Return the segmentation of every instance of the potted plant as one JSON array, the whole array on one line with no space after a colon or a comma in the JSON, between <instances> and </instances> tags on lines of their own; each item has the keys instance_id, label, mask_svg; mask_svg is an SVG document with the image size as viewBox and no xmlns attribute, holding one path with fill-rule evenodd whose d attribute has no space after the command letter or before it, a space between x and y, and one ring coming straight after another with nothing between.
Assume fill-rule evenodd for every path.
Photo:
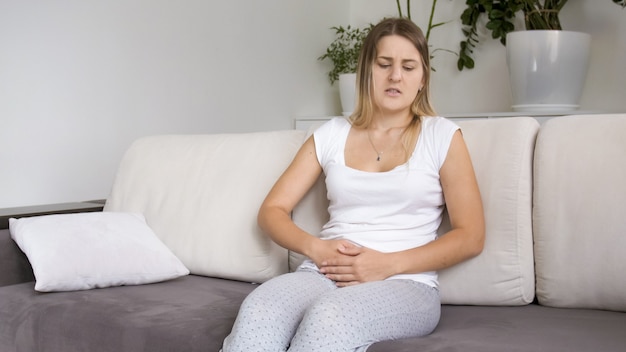
<instances>
[{"instance_id":1,"label":"potted plant","mask_svg":"<svg viewBox=\"0 0 626 352\"><path fill-rule=\"evenodd\" d=\"M492 38L497 39L507 47L507 61L510 76L513 111L562 111L576 109L582 92L587 69L591 38L588 34L562 30L559 15L568 0L466 0L466 7L461 16L465 40L461 42L457 66L459 70L472 69L475 63L472 54L479 41L478 26L482 24L491 32ZM519 13L523 14L525 28L529 31L515 31L515 19ZM626 0L611 0L617 4L626 8ZM481 20L486 17L486 21Z\"/></svg>"},{"instance_id":2,"label":"potted plant","mask_svg":"<svg viewBox=\"0 0 626 352\"><path fill-rule=\"evenodd\" d=\"M348 115L353 111L355 103L355 96L356 70L359 56L363 42L365 38L373 26L371 24L363 28L353 27L349 25L346 27L340 26L330 28L335 31L336 36L333 42L327 47L326 52L317 59L322 60L329 59L332 63L332 68L328 73L328 75L331 85L339 81L340 96L343 114Z\"/></svg>"}]
</instances>

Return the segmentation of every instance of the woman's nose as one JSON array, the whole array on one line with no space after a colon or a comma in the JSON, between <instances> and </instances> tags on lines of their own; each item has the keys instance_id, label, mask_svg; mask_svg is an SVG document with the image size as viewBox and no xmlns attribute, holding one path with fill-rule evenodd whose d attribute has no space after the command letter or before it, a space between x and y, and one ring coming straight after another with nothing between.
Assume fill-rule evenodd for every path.
<instances>
[{"instance_id":1,"label":"woman's nose","mask_svg":"<svg viewBox=\"0 0 626 352\"><path fill-rule=\"evenodd\" d=\"M402 73L400 68L397 68L393 67L390 73L389 80L393 82L401 81Z\"/></svg>"}]
</instances>

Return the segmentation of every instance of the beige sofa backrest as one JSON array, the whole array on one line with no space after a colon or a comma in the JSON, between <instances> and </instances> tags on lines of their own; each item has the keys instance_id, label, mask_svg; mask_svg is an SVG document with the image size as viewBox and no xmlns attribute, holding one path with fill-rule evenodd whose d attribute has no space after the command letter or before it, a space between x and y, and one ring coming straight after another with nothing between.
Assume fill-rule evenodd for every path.
<instances>
[{"instance_id":1,"label":"beige sofa backrest","mask_svg":"<svg viewBox=\"0 0 626 352\"><path fill-rule=\"evenodd\" d=\"M550 119L542 127L537 140L534 173L534 216L535 252L538 300L543 305L574 308L593 308L626 311L626 114L613 115L569 116Z\"/></svg>"},{"instance_id":2,"label":"beige sofa backrest","mask_svg":"<svg viewBox=\"0 0 626 352\"><path fill-rule=\"evenodd\" d=\"M535 283L533 267L532 227L532 161L535 141L539 125L536 120L526 117L476 120L459 122L473 161L486 213L486 243L484 251L480 256L455 267L440 272L440 288L443 302L454 304L521 305L533 301ZM324 185L319 181L315 189L307 195L294 211L293 218L298 225L312 234L318 234L328 217ZM292 271L301 261L302 257L292 253L289 258ZM448 225L443 223L442 232Z\"/></svg>"},{"instance_id":3,"label":"beige sofa backrest","mask_svg":"<svg viewBox=\"0 0 626 352\"><path fill-rule=\"evenodd\" d=\"M157 136L144 138L135 142L126 153L118 170L112 191L104 211L122 211L143 213L150 226L158 236L181 260L193 274L219 277L252 282L261 282L287 271L287 251L274 243L260 231L255 220L259 207L275 181L287 166L303 142L304 131L284 131L241 134Z\"/></svg>"}]
</instances>

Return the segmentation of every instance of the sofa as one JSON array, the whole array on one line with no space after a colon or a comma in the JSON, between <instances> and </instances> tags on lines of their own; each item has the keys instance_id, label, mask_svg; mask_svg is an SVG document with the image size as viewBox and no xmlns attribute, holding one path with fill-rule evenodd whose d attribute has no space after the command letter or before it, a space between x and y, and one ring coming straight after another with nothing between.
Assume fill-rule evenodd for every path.
<instances>
[{"instance_id":1,"label":"sofa","mask_svg":"<svg viewBox=\"0 0 626 352\"><path fill-rule=\"evenodd\" d=\"M626 351L626 114L558 116L540 125L534 118L520 117L458 121L471 154L485 207L486 241L484 251L476 257L439 273L442 313L438 327L430 336L374 343L367 351L494 351ZM135 141L123 156L103 212L141 214L152 231L191 274L144 284L112 284L108 287L42 292L35 289L38 280L27 255L19 248L8 229L0 229L0 351L57 352L88 351L218 351L231 328L242 300L262 282L293 269L304 259L274 244L256 225L256 213L265 195L311 131L292 130L235 134L149 136ZM321 178L292 213L295 222L310 233L317 234L328 216L325 189ZM450 225L445 217L441 229L442 234ZM74 253L63 253L67 260Z\"/></svg>"}]
</instances>

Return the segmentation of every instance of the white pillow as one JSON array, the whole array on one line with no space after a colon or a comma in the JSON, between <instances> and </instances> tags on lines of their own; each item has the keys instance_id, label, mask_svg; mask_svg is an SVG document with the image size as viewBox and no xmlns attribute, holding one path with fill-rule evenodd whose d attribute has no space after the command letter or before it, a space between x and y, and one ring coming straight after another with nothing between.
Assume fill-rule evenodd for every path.
<instances>
[{"instance_id":1,"label":"white pillow","mask_svg":"<svg viewBox=\"0 0 626 352\"><path fill-rule=\"evenodd\" d=\"M11 236L30 261L36 279L35 290L43 292L81 290L126 285L136 285L164 281L189 274L188 270L181 262L156 236L146 223L144 217L138 214L106 212L84 213L40 216L9 220Z\"/></svg>"}]
</instances>

